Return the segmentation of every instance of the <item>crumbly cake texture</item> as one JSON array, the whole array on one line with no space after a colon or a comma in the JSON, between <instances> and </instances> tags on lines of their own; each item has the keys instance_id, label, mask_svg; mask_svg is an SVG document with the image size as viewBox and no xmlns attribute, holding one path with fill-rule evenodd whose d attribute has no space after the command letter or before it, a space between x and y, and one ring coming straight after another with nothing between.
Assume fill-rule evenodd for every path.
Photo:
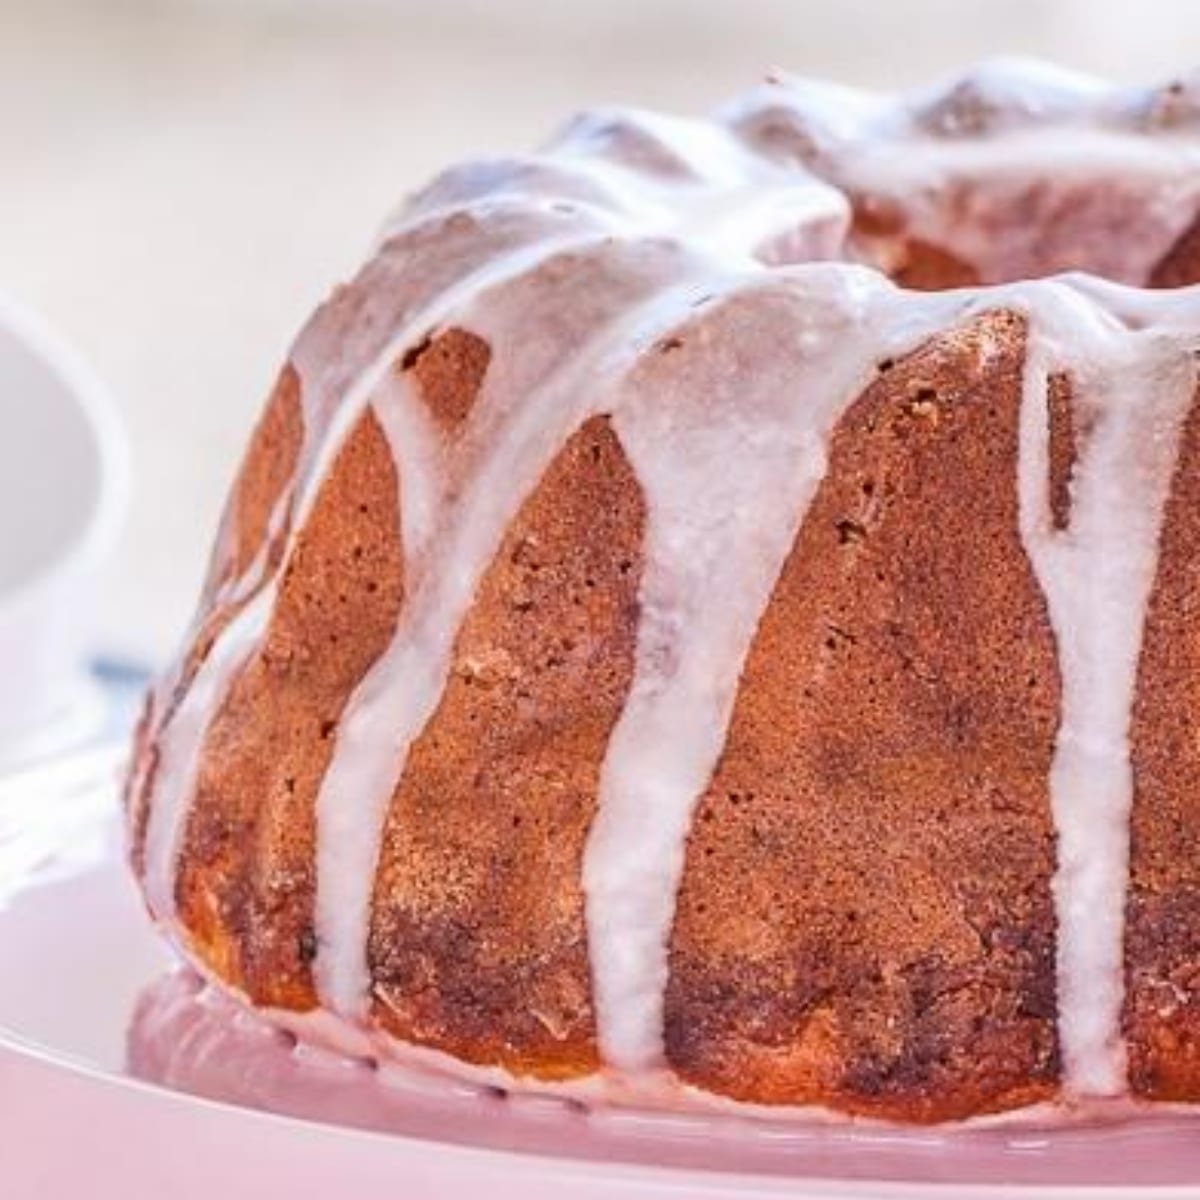
<instances>
[{"instance_id":1,"label":"crumbly cake texture","mask_svg":"<svg viewBox=\"0 0 1200 1200\"><path fill-rule=\"evenodd\" d=\"M447 1070L633 1104L810 1106L900 1121L938 1122L1050 1103L1072 1108L1103 1098L1200 1101L1200 727L1197 355L1200 345L1200 87L1119 90L1033 64L995 63L931 91L886 98L779 77L705 122L618 109L579 117L542 154L457 166L411 200L387 227L366 267L314 314L290 353L234 486L184 652L149 697L126 790L131 856L155 920L209 976L277 1018L364 1053L431 1056Z\"/></svg>"}]
</instances>

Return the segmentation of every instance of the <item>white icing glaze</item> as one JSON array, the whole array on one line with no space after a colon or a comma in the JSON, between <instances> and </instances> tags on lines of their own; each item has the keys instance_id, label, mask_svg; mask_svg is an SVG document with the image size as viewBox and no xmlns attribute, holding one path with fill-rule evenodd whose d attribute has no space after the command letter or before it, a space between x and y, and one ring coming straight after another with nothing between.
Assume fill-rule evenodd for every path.
<instances>
[{"instance_id":1,"label":"white icing glaze","mask_svg":"<svg viewBox=\"0 0 1200 1200\"><path fill-rule=\"evenodd\" d=\"M1048 605L1062 672L1062 719L1049 786L1060 851L1057 875L1059 1026L1067 1090L1081 1096L1122 1091L1122 941L1131 791L1128 732L1140 639L1181 421L1194 392L1200 292L1152 295L1079 277L920 296L895 289L881 275L857 266L781 266L835 257L897 267L915 238L964 258L987 284L1076 266L1140 286L1200 210L1200 150L1187 93L1116 92L1088 80L1001 62L943 88L898 101L789 80L768 85L711 124L619 110L580 119L543 155L450 170L399 214L358 281L317 313L292 353L302 383L306 438L296 479L276 506L271 528L289 527L286 563L336 455L368 406L379 418L398 466L407 594L395 638L350 697L318 800L316 979L323 1002L352 1034L366 1012L371 895L386 813L409 751L440 701L460 623L511 519L570 435L592 414L608 412L646 495L648 522L635 681L603 763L598 816L587 847L584 882L599 1038L605 1062L629 1081L661 1073L666 950L692 809L721 751L743 660L784 559L824 472L827 436L880 359L911 351L932 332L997 307L1024 313L1029 330L1017 479L1021 536ZM146 892L155 914L170 922L176 865L209 721L266 632L282 571L264 551L217 599L251 599L220 636L174 713L157 704L159 760L146 837ZM437 428L394 363L426 334L457 324L486 339L493 353L481 393L463 428L452 436ZM1056 532L1049 518L1046 380L1060 371L1071 375L1083 439L1071 489L1072 523ZM852 200L875 211L875 224L852 224Z\"/></svg>"},{"instance_id":2,"label":"white icing glaze","mask_svg":"<svg viewBox=\"0 0 1200 1200\"><path fill-rule=\"evenodd\" d=\"M1193 349L1200 326L1195 309L1181 330L1166 316L1151 328L1129 328L1122 322L1119 291L1075 290L1067 281L1029 288L1030 337L1027 353L1019 470L1021 532L1046 600L1056 638L1062 683L1061 717L1050 781L1052 809L1058 835L1056 880L1059 1034L1066 1087L1083 1095L1116 1095L1124 1089L1125 1057L1119 1029L1123 991L1123 933L1128 857L1128 824L1133 789L1129 733L1143 623L1156 568L1159 527L1176 458L1179 430L1197 388ZM1070 491L1070 519L1066 530L1055 531L1050 515L1047 398L1048 378L1062 371L1070 378L1080 444Z\"/></svg>"}]
</instances>

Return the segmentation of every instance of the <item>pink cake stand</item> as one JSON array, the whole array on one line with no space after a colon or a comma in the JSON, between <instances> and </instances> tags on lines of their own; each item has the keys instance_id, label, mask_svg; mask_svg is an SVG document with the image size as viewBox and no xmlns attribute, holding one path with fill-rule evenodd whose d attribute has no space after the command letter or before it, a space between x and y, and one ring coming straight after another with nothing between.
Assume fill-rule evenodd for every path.
<instances>
[{"instance_id":1,"label":"pink cake stand","mask_svg":"<svg viewBox=\"0 0 1200 1200\"><path fill-rule=\"evenodd\" d=\"M601 1112L543 1097L511 1097L444 1078L401 1076L300 1046L177 971L148 924L123 865L115 779L120 753L101 749L0 781L0 1194L5 1200L235 1197L448 1200L616 1200L620 1198L724 1198L1000 1200L1129 1196L1200 1200L1200 1126L1187 1114L1107 1121L1051 1131L1030 1126L923 1133L846 1123L831 1125Z\"/></svg>"}]
</instances>

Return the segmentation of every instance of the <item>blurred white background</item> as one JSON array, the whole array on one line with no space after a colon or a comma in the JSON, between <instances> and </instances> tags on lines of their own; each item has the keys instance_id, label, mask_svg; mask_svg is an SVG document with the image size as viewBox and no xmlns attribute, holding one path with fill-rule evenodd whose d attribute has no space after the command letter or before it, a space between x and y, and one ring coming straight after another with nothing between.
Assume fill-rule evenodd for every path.
<instances>
[{"instance_id":1,"label":"blurred white background","mask_svg":"<svg viewBox=\"0 0 1200 1200\"><path fill-rule=\"evenodd\" d=\"M294 330L332 284L353 270L379 221L401 196L447 161L476 152L528 149L578 107L609 100L699 112L751 85L771 66L885 87L925 82L994 53L1035 54L1128 81L1155 81L1195 65L1200 57L1200 5L1193 0L1143 0L1136 4L1049 0L0 0L0 286L37 307L89 356L119 398L133 444L137 493L102 625L109 646L159 656L170 650L190 607L220 503L251 423Z\"/></svg>"}]
</instances>

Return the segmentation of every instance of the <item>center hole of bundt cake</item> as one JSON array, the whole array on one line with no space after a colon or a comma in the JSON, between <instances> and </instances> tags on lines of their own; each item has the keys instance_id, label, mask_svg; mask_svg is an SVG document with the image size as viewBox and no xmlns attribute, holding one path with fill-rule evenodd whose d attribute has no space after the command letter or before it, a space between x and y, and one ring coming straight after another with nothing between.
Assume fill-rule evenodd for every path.
<instances>
[{"instance_id":1,"label":"center hole of bundt cake","mask_svg":"<svg viewBox=\"0 0 1200 1200\"><path fill-rule=\"evenodd\" d=\"M1078 271L1134 287L1173 288L1200 282L1200 214L1162 203L1161 182L1131 174L1130 178L1104 179L1003 178L987 180L961 178L903 197L868 195L853 197L848 255L882 271L903 287L928 291L1014 282Z\"/></svg>"}]
</instances>

